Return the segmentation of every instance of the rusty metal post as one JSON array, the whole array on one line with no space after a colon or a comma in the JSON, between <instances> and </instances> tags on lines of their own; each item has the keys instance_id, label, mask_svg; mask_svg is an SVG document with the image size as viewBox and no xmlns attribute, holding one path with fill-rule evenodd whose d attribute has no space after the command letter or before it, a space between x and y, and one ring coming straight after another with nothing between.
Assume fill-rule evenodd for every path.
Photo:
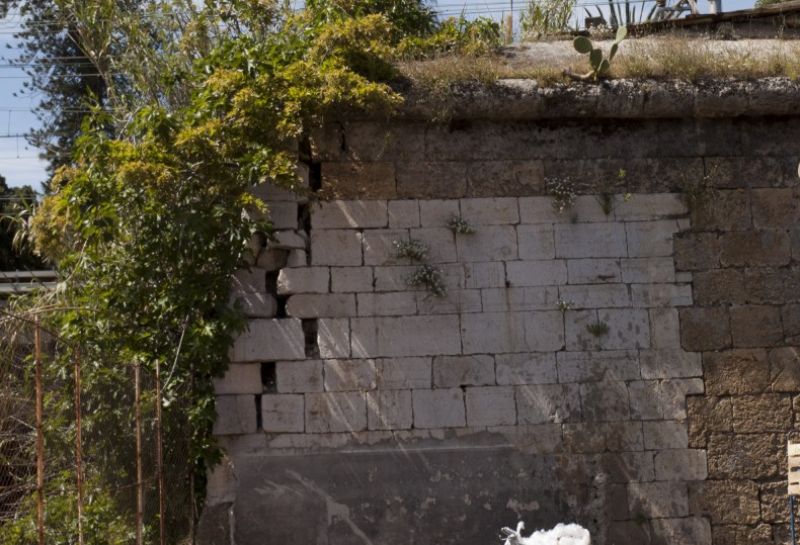
<instances>
[{"instance_id":1,"label":"rusty metal post","mask_svg":"<svg viewBox=\"0 0 800 545\"><path fill-rule=\"evenodd\" d=\"M44 524L45 520L44 501L44 446L43 423L43 396L40 323L37 315L35 321L34 344L35 386L35 415L36 437L36 454L37 476L36 482L37 496L37 521L38 545L45 545L45 531Z\"/></svg>"},{"instance_id":2,"label":"rusty metal post","mask_svg":"<svg viewBox=\"0 0 800 545\"><path fill-rule=\"evenodd\" d=\"M141 403L141 388L140 363L138 362L134 365L135 411L135 445L136 467L136 545L143 545L143 518L144 504L143 481L142 452Z\"/></svg>"},{"instance_id":3,"label":"rusty metal post","mask_svg":"<svg viewBox=\"0 0 800 545\"><path fill-rule=\"evenodd\" d=\"M81 361L80 352L76 351L74 366L75 398L76 430L76 475L77 497L77 517L78 539L78 545L83 545L83 486L82 463L82 444L81 403Z\"/></svg>"},{"instance_id":4,"label":"rusty metal post","mask_svg":"<svg viewBox=\"0 0 800 545\"><path fill-rule=\"evenodd\" d=\"M158 484L159 502L159 517L160 545L166 545L165 526L165 498L164 483L162 433L163 429L162 422L162 407L161 392L160 369L160 362L156 361L155 371L156 393L155 405L156 415L156 463Z\"/></svg>"}]
</instances>

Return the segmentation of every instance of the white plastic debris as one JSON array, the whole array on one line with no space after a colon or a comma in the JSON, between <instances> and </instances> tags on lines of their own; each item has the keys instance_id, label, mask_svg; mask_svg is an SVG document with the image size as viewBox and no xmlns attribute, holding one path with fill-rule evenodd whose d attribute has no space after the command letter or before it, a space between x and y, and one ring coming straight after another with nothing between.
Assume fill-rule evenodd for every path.
<instances>
[{"instance_id":1,"label":"white plastic debris","mask_svg":"<svg viewBox=\"0 0 800 545\"><path fill-rule=\"evenodd\" d=\"M521 533L524 528L524 522L518 522L516 530L506 527L501 529L504 534L504 545L590 545L591 541L589 531L577 524L559 524L550 530L543 530L537 531L527 537L523 537Z\"/></svg>"}]
</instances>

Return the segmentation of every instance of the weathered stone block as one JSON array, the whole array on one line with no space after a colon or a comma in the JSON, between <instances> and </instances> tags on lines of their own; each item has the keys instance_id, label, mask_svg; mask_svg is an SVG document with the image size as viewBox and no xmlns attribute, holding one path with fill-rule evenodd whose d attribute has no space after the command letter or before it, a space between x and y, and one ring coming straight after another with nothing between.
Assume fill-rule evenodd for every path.
<instances>
[{"instance_id":1,"label":"weathered stone block","mask_svg":"<svg viewBox=\"0 0 800 545\"><path fill-rule=\"evenodd\" d=\"M373 275L371 267L334 267L330 269L331 281L331 291L335 293L346 292L368 292L373 290Z\"/></svg>"},{"instance_id":2,"label":"weathered stone block","mask_svg":"<svg viewBox=\"0 0 800 545\"><path fill-rule=\"evenodd\" d=\"M708 353L703 356L703 363L706 387L708 395L721 395L759 393L766 391L770 383L770 374L766 351L759 349L738 349L717 353Z\"/></svg>"},{"instance_id":3,"label":"weathered stone block","mask_svg":"<svg viewBox=\"0 0 800 545\"><path fill-rule=\"evenodd\" d=\"M734 347L752 347L773 346L783 341L783 332L779 307L759 305L748 305L746 306L731 307L730 312L731 330Z\"/></svg>"},{"instance_id":4,"label":"weathered stone block","mask_svg":"<svg viewBox=\"0 0 800 545\"><path fill-rule=\"evenodd\" d=\"M327 391L362 391L375 389L377 386L377 366L375 362L371 360L326 360L323 367L324 379L324 389Z\"/></svg>"},{"instance_id":5,"label":"weathered stone block","mask_svg":"<svg viewBox=\"0 0 800 545\"><path fill-rule=\"evenodd\" d=\"M732 405L731 398L723 398L707 396L692 396L687 398L687 405L689 444L692 448L706 448L710 434L714 432L732 432Z\"/></svg>"},{"instance_id":6,"label":"weathered stone block","mask_svg":"<svg viewBox=\"0 0 800 545\"><path fill-rule=\"evenodd\" d=\"M343 199L388 199L395 198L398 194L396 179L395 165L391 162L349 162L323 162L321 166L322 185L327 194Z\"/></svg>"},{"instance_id":7,"label":"weathered stone block","mask_svg":"<svg viewBox=\"0 0 800 545\"><path fill-rule=\"evenodd\" d=\"M571 284L587 284L610 283L617 283L622 281L622 276L619 259L576 259L567 261L568 275L568 282Z\"/></svg>"},{"instance_id":8,"label":"weathered stone block","mask_svg":"<svg viewBox=\"0 0 800 545\"><path fill-rule=\"evenodd\" d=\"M305 250L309 244L305 234L286 230L288 231L277 231L273 233L270 239L267 243L267 250L282 250L286 251L295 250Z\"/></svg>"},{"instance_id":9,"label":"weathered stone block","mask_svg":"<svg viewBox=\"0 0 800 545\"><path fill-rule=\"evenodd\" d=\"M318 320L318 325L317 344L319 349L319 353L322 358L332 358L349 357L351 353L351 344L350 325L348 319L324 318Z\"/></svg>"},{"instance_id":10,"label":"weathered stone block","mask_svg":"<svg viewBox=\"0 0 800 545\"><path fill-rule=\"evenodd\" d=\"M229 435L248 434L255 433L257 428L255 396L251 395L227 395L217 397L215 403L216 418L214 422L213 431L213 435Z\"/></svg>"},{"instance_id":11,"label":"weathered stone block","mask_svg":"<svg viewBox=\"0 0 800 545\"><path fill-rule=\"evenodd\" d=\"M791 258L789 236L785 231L765 230L752 230L754 231L729 232L721 235L721 262L723 266L751 266L755 267L774 266L780 266L788 264Z\"/></svg>"},{"instance_id":12,"label":"weathered stone block","mask_svg":"<svg viewBox=\"0 0 800 545\"><path fill-rule=\"evenodd\" d=\"M701 271L694 273L694 293L696 304L704 306L722 304L741 304L746 302L747 298L746 292L748 287L744 280L742 271L734 269L717 269L708 271Z\"/></svg>"},{"instance_id":13,"label":"weathered stone block","mask_svg":"<svg viewBox=\"0 0 800 545\"><path fill-rule=\"evenodd\" d=\"M712 433L709 437L707 450L709 477L713 479L764 479L778 476L785 471L785 443L783 434L760 433L756 434L720 434Z\"/></svg>"},{"instance_id":14,"label":"weathered stone block","mask_svg":"<svg viewBox=\"0 0 800 545\"><path fill-rule=\"evenodd\" d=\"M580 419L580 397L578 385L572 384L562 385L528 385L515 387L515 393L519 424L525 424L558 423L574 421Z\"/></svg>"},{"instance_id":15,"label":"weathered stone block","mask_svg":"<svg viewBox=\"0 0 800 545\"><path fill-rule=\"evenodd\" d=\"M577 258L604 257L627 257L628 253L626 241L625 226L620 223L608 223L604 224L558 224L554 226L556 257Z\"/></svg>"},{"instance_id":16,"label":"weathered stone block","mask_svg":"<svg viewBox=\"0 0 800 545\"><path fill-rule=\"evenodd\" d=\"M430 389L432 384L432 366L430 358L393 358L377 360L377 385L380 390L409 389Z\"/></svg>"},{"instance_id":17,"label":"weathered stone block","mask_svg":"<svg viewBox=\"0 0 800 545\"><path fill-rule=\"evenodd\" d=\"M684 350L693 351L719 350L730 346L731 340L729 318L727 309L723 307L715 307L701 308L694 307L680 309L679 313L681 326L681 345Z\"/></svg>"},{"instance_id":18,"label":"weathered stone block","mask_svg":"<svg viewBox=\"0 0 800 545\"><path fill-rule=\"evenodd\" d=\"M306 267L304 268L288 268L282 269L279 273L277 283L277 289L279 294L307 293L325 293L329 292L330 274L328 267Z\"/></svg>"},{"instance_id":19,"label":"weathered stone block","mask_svg":"<svg viewBox=\"0 0 800 545\"><path fill-rule=\"evenodd\" d=\"M297 294L289 297L286 306L286 313L290 316L300 318L317 318L340 317L356 316L356 303L354 294Z\"/></svg>"},{"instance_id":20,"label":"weathered stone block","mask_svg":"<svg viewBox=\"0 0 800 545\"><path fill-rule=\"evenodd\" d=\"M636 351L603 351L599 352L557 352L558 381L562 383L577 383L599 381L619 381L632 380L640 378ZM498 377L499 375L499 359L498 361Z\"/></svg>"},{"instance_id":21,"label":"weathered stone block","mask_svg":"<svg viewBox=\"0 0 800 545\"><path fill-rule=\"evenodd\" d=\"M276 379L277 389L279 393L294 393L321 392L323 389L323 366L321 360L302 360L304 361L284 362L276 362Z\"/></svg>"},{"instance_id":22,"label":"weathered stone block","mask_svg":"<svg viewBox=\"0 0 800 545\"><path fill-rule=\"evenodd\" d=\"M274 296L266 293L232 293L231 297L234 303L244 314L247 318L269 318L274 317L277 311L277 301Z\"/></svg>"},{"instance_id":23,"label":"weathered stone block","mask_svg":"<svg viewBox=\"0 0 800 545\"><path fill-rule=\"evenodd\" d=\"M400 258L397 254L396 244L409 241L409 235L407 230L389 230L381 229L379 230L366 230L362 236L363 241L364 261L364 265L378 265L409 264L409 260L404 258Z\"/></svg>"},{"instance_id":24,"label":"weathered stone block","mask_svg":"<svg viewBox=\"0 0 800 545\"><path fill-rule=\"evenodd\" d=\"M437 428L462 427L466 425L465 408L462 389L458 388L451 389L419 390L413 390L413 402L414 428Z\"/></svg>"},{"instance_id":25,"label":"weathered stone block","mask_svg":"<svg viewBox=\"0 0 800 545\"><path fill-rule=\"evenodd\" d=\"M248 321L248 330L235 339L231 352L231 360L235 362L252 362L299 359L305 359L305 342L300 320L296 319L261 319Z\"/></svg>"},{"instance_id":26,"label":"weathered stone block","mask_svg":"<svg viewBox=\"0 0 800 545\"><path fill-rule=\"evenodd\" d=\"M688 447L688 432L686 422L680 421L651 421L647 422L643 422L643 428L644 448L650 450L685 449Z\"/></svg>"},{"instance_id":27,"label":"weathered stone block","mask_svg":"<svg viewBox=\"0 0 800 545\"><path fill-rule=\"evenodd\" d=\"M495 383L494 357L484 355L476 355L474 356L439 356L433 358L433 381L434 387L441 388L468 386L490 385Z\"/></svg>"},{"instance_id":28,"label":"weathered stone block","mask_svg":"<svg viewBox=\"0 0 800 545\"><path fill-rule=\"evenodd\" d=\"M388 220L389 228L395 229L400 228L420 227L420 219L419 202L416 200L395 200L388 202Z\"/></svg>"},{"instance_id":29,"label":"weathered stone block","mask_svg":"<svg viewBox=\"0 0 800 545\"><path fill-rule=\"evenodd\" d=\"M576 285L560 286L559 289L560 300L571 302L571 308L576 309L584 309L624 307L630 306L631 301L627 286L622 284L591 284L587 285Z\"/></svg>"},{"instance_id":30,"label":"weathered stone block","mask_svg":"<svg viewBox=\"0 0 800 545\"><path fill-rule=\"evenodd\" d=\"M714 233L694 232L676 234L673 241L676 267L678 271L692 271L712 269L719 266L721 249L718 235Z\"/></svg>"},{"instance_id":31,"label":"weathered stone block","mask_svg":"<svg viewBox=\"0 0 800 545\"><path fill-rule=\"evenodd\" d=\"M615 452L643 451L642 427L640 422L629 422L597 423L563 423L563 438L565 451L573 453L600 453L608 451Z\"/></svg>"},{"instance_id":32,"label":"weathered stone block","mask_svg":"<svg viewBox=\"0 0 800 545\"><path fill-rule=\"evenodd\" d=\"M367 404L368 426L370 430L387 430L410 429L413 423L412 404L412 392L408 390L391 390L389 391L382 391L368 392L366 399Z\"/></svg>"},{"instance_id":33,"label":"weathered stone block","mask_svg":"<svg viewBox=\"0 0 800 545\"><path fill-rule=\"evenodd\" d=\"M558 382L555 354L549 353L537 353L535 354L500 354L495 356L496 376L497 384L504 385L533 384L550 384Z\"/></svg>"},{"instance_id":34,"label":"weathered stone block","mask_svg":"<svg viewBox=\"0 0 800 545\"><path fill-rule=\"evenodd\" d=\"M510 261L505 263L506 269L506 277L510 286L544 286L565 284L567 281L567 272L566 261L562 260L541 260L537 261Z\"/></svg>"},{"instance_id":35,"label":"weathered stone block","mask_svg":"<svg viewBox=\"0 0 800 545\"><path fill-rule=\"evenodd\" d=\"M492 288L481 290L482 307L485 312L511 311L540 310L552 310L557 308L559 297L559 293L557 287L526 287Z\"/></svg>"},{"instance_id":36,"label":"weathered stone block","mask_svg":"<svg viewBox=\"0 0 800 545\"><path fill-rule=\"evenodd\" d=\"M637 193L631 195L627 202L617 202L614 208L614 216L619 221L649 221L687 215L688 209L681 194L674 193L652 194L643 194Z\"/></svg>"},{"instance_id":37,"label":"weathered stone block","mask_svg":"<svg viewBox=\"0 0 800 545\"><path fill-rule=\"evenodd\" d=\"M358 316L392 316L411 315L416 314L417 308L416 295L412 292L393 292L389 293L361 293L357 295Z\"/></svg>"},{"instance_id":38,"label":"weathered stone block","mask_svg":"<svg viewBox=\"0 0 800 545\"><path fill-rule=\"evenodd\" d=\"M706 451L698 449L674 449L672 450L665 450L656 453L654 461L655 465L655 479L658 481L684 481L703 480L707 478L707 468Z\"/></svg>"},{"instance_id":39,"label":"weathered stone block","mask_svg":"<svg viewBox=\"0 0 800 545\"><path fill-rule=\"evenodd\" d=\"M626 420L630 417L628 389L625 382L613 380L607 380L599 382L588 382L580 385L581 402L583 418L588 421L615 421Z\"/></svg>"},{"instance_id":40,"label":"weathered stone block","mask_svg":"<svg viewBox=\"0 0 800 545\"><path fill-rule=\"evenodd\" d=\"M800 296L800 271L795 268L788 269L784 268L758 268L754 269L745 269L744 274L744 286L747 302L752 303L764 303L781 304L797 301Z\"/></svg>"},{"instance_id":41,"label":"weathered stone block","mask_svg":"<svg viewBox=\"0 0 800 545\"><path fill-rule=\"evenodd\" d=\"M352 201L336 200L334 201L321 201L311 208L311 222L312 229L371 228L379 228L388 226L388 209L387 202L383 200L362 200Z\"/></svg>"},{"instance_id":42,"label":"weathered stone block","mask_svg":"<svg viewBox=\"0 0 800 545\"><path fill-rule=\"evenodd\" d=\"M649 315L651 331L651 346L655 348L668 349L674 349L680 346L680 334L679 317L677 309L671 308L653 308L648 311Z\"/></svg>"},{"instance_id":43,"label":"weathered stone block","mask_svg":"<svg viewBox=\"0 0 800 545\"><path fill-rule=\"evenodd\" d=\"M469 263L464 265L465 275L465 287L470 288L492 288L505 287L505 268L503 262L488 262L484 263Z\"/></svg>"},{"instance_id":44,"label":"weathered stone block","mask_svg":"<svg viewBox=\"0 0 800 545\"><path fill-rule=\"evenodd\" d=\"M739 433L785 432L792 428L793 419L791 398L787 395L781 394L762 394L760 395L750 395L736 396L732 398L733 416L733 431Z\"/></svg>"},{"instance_id":45,"label":"weathered stone block","mask_svg":"<svg viewBox=\"0 0 800 545\"><path fill-rule=\"evenodd\" d=\"M563 323L561 313L557 311L515 312L471 314L466 314L461 317L461 335L463 342L463 353L468 354L522 352L543 352L560 350L564 344ZM444 333L440 331L431 332L439 337Z\"/></svg>"},{"instance_id":46,"label":"weathered stone block","mask_svg":"<svg viewBox=\"0 0 800 545\"><path fill-rule=\"evenodd\" d=\"M784 331L788 342L792 344L800 344L800 305L794 304L790 304L782 307L781 312Z\"/></svg>"},{"instance_id":47,"label":"weathered stone block","mask_svg":"<svg viewBox=\"0 0 800 545\"><path fill-rule=\"evenodd\" d=\"M223 377L213 379L214 392L218 395L245 394L260 394L263 389L261 381L260 366L257 364L230 364Z\"/></svg>"},{"instance_id":48,"label":"weathered stone block","mask_svg":"<svg viewBox=\"0 0 800 545\"><path fill-rule=\"evenodd\" d=\"M471 225L477 226L490 225L500 225L515 224L519 223L518 199L514 198L470 198L468 199L461 199L460 204L461 217Z\"/></svg>"},{"instance_id":49,"label":"weathered stone block","mask_svg":"<svg viewBox=\"0 0 800 545\"><path fill-rule=\"evenodd\" d=\"M471 387L466 389L466 409L467 425L471 427L515 425L517 420L514 393L513 388L504 386L486 386L484 387Z\"/></svg>"},{"instance_id":50,"label":"weathered stone block","mask_svg":"<svg viewBox=\"0 0 800 545\"><path fill-rule=\"evenodd\" d=\"M475 161L470 163L470 167L467 172L467 195L474 197L491 197L504 196L515 197L525 195L537 195L543 193L544 187L544 170L542 162L538 160L513 161Z\"/></svg>"},{"instance_id":51,"label":"weathered stone block","mask_svg":"<svg viewBox=\"0 0 800 545\"><path fill-rule=\"evenodd\" d=\"M685 483L671 482L647 482L645 483L632 483L628 484L629 509L634 519L644 516L648 518L683 517L689 515L689 504L687 487Z\"/></svg>"},{"instance_id":52,"label":"weathered stone block","mask_svg":"<svg viewBox=\"0 0 800 545\"><path fill-rule=\"evenodd\" d=\"M721 481L708 481L700 483L692 483L690 490L690 506L692 514L710 517L712 524L755 524L759 518L758 488L755 483L743 480L725 480Z\"/></svg>"},{"instance_id":53,"label":"weathered stone block","mask_svg":"<svg viewBox=\"0 0 800 545\"><path fill-rule=\"evenodd\" d=\"M362 264L362 234L352 230L316 230L311 233L311 261L313 265L357 266Z\"/></svg>"},{"instance_id":54,"label":"weathered stone block","mask_svg":"<svg viewBox=\"0 0 800 545\"><path fill-rule=\"evenodd\" d=\"M298 204L295 202L273 202L268 204L268 211L266 216L274 229L298 229Z\"/></svg>"},{"instance_id":55,"label":"weathered stone block","mask_svg":"<svg viewBox=\"0 0 800 545\"><path fill-rule=\"evenodd\" d=\"M774 349L769 352L769 378L770 390L778 392L796 392L800 390L800 350L796 347L783 347Z\"/></svg>"},{"instance_id":56,"label":"weathered stone block","mask_svg":"<svg viewBox=\"0 0 800 545\"><path fill-rule=\"evenodd\" d=\"M788 491L786 482L784 480L773 482L759 484L760 492L761 516L762 520L772 523L785 523L789 522L789 518L787 510L787 499Z\"/></svg>"},{"instance_id":57,"label":"weathered stone block","mask_svg":"<svg viewBox=\"0 0 800 545\"><path fill-rule=\"evenodd\" d=\"M450 219L460 215L459 201L455 200L419 200L421 227L446 227Z\"/></svg>"},{"instance_id":58,"label":"weathered stone block","mask_svg":"<svg viewBox=\"0 0 800 545\"><path fill-rule=\"evenodd\" d=\"M419 290L413 293L416 299L417 309L419 314L453 314L478 313L482 311L480 290L471 290L449 289L444 297L440 297L427 290Z\"/></svg>"},{"instance_id":59,"label":"weathered stone block","mask_svg":"<svg viewBox=\"0 0 800 545\"><path fill-rule=\"evenodd\" d=\"M460 198L466 195L467 162L460 162L409 161L397 165L397 195L402 198L435 199Z\"/></svg>"},{"instance_id":60,"label":"weathered stone block","mask_svg":"<svg viewBox=\"0 0 800 545\"><path fill-rule=\"evenodd\" d=\"M751 202L753 222L755 228L783 229L795 226L800 218L800 209L798 205L798 200L792 188L770 188L768 189L753 189L751 193Z\"/></svg>"},{"instance_id":61,"label":"weathered stone block","mask_svg":"<svg viewBox=\"0 0 800 545\"><path fill-rule=\"evenodd\" d=\"M303 432L304 428L304 399L303 395L280 394L273 394L261 396L262 427L265 432L272 432L276 433L283 432Z\"/></svg>"},{"instance_id":62,"label":"weathered stone block","mask_svg":"<svg viewBox=\"0 0 800 545\"><path fill-rule=\"evenodd\" d=\"M517 236L514 226L486 226L472 234L464 235L460 234L456 235L456 239L459 261L471 262L512 260L517 258Z\"/></svg>"},{"instance_id":63,"label":"weathered stone block","mask_svg":"<svg viewBox=\"0 0 800 545\"><path fill-rule=\"evenodd\" d=\"M266 293L266 270L257 268L240 269L235 272L232 282L232 289L239 293Z\"/></svg>"},{"instance_id":64,"label":"weathered stone block","mask_svg":"<svg viewBox=\"0 0 800 545\"><path fill-rule=\"evenodd\" d=\"M650 347L650 332L649 317L646 310L628 309L610 309L597 311L599 321L608 325L608 334L601 336L600 340L603 349L614 350L641 349Z\"/></svg>"},{"instance_id":65,"label":"weathered stone block","mask_svg":"<svg viewBox=\"0 0 800 545\"><path fill-rule=\"evenodd\" d=\"M351 340L352 352L355 357L366 358L388 356L454 355L461 352L461 340L458 317L453 315L438 315L434 316L421 316L358 318L351 319ZM465 315L465 321L468 317L474 315Z\"/></svg>"},{"instance_id":66,"label":"weathered stone block","mask_svg":"<svg viewBox=\"0 0 800 545\"><path fill-rule=\"evenodd\" d=\"M707 519L700 517L689 517L685 518L658 518L651 521L654 537L654 543L666 545L711 545L712 541L712 536L711 525Z\"/></svg>"},{"instance_id":67,"label":"weathered stone block","mask_svg":"<svg viewBox=\"0 0 800 545\"><path fill-rule=\"evenodd\" d=\"M691 211L692 226L699 230L710 230L733 231L750 229L752 225L748 192L740 190L726 191L715 191L713 196L696 204Z\"/></svg>"},{"instance_id":68,"label":"weathered stone block","mask_svg":"<svg viewBox=\"0 0 800 545\"><path fill-rule=\"evenodd\" d=\"M631 294L632 302L634 307L667 307L686 306L692 304L692 289L690 284L633 284L631 287Z\"/></svg>"},{"instance_id":69,"label":"weathered stone block","mask_svg":"<svg viewBox=\"0 0 800 545\"><path fill-rule=\"evenodd\" d=\"M428 256L427 261L434 264L443 263L451 263L458 260L457 256L455 236L452 230L444 227L431 228L410 229L410 238L421 241L428 249Z\"/></svg>"},{"instance_id":70,"label":"weathered stone block","mask_svg":"<svg viewBox=\"0 0 800 545\"><path fill-rule=\"evenodd\" d=\"M635 283L639 284L656 283L668 283L675 282L675 266L672 257L651 257L647 258L633 258L620 260L622 281L626 283Z\"/></svg>"},{"instance_id":71,"label":"weathered stone block","mask_svg":"<svg viewBox=\"0 0 800 545\"><path fill-rule=\"evenodd\" d=\"M733 524L728 525L714 525L714 544L718 543L724 545L773 545L776 543L786 543L786 541L777 535L773 538L773 527L767 524L759 524L753 527L745 525Z\"/></svg>"},{"instance_id":72,"label":"weathered stone block","mask_svg":"<svg viewBox=\"0 0 800 545\"><path fill-rule=\"evenodd\" d=\"M335 393L311 393L305 394L305 429L307 433L355 432L365 430L367 426L366 399L364 393L356 392L337 392Z\"/></svg>"},{"instance_id":73,"label":"weathered stone block","mask_svg":"<svg viewBox=\"0 0 800 545\"><path fill-rule=\"evenodd\" d=\"M677 349L659 349L655 350L640 350L641 376L645 379L699 377L703 374L701 355L697 353L692 353Z\"/></svg>"},{"instance_id":74,"label":"weathered stone block","mask_svg":"<svg viewBox=\"0 0 800 545\"><path fill-rule=\"evenodd\" d=\"M520 197L519 202L521 223L526 224L547 224L568 221L568 214L558 212L555 207L553 198L549 196L534 196L530 197Z\"/></svg>"},{"instance_id":75,"label":"weathered stone block","mask_svg":"<svg viewBox=\"0 0 800 545\"><path fill-rule=\"evenodd\" d=\"M256 266L267 271L273 271L278 270L287 265L287 260L290 250L276 249L268 249L264 248L260 252L256 260Z\"/></svg>"},{"instance_id":76,"label":"weathered stone block","mask_svg":"<svg viewBox=\"0 0 800 545\"><path fill-rule=\"evenodd\" d=\"M673 252L673 235L680 230L678 222L674 220L660 220L662 221L626 223L625 228L627 237L628 253L629 257L650 257L671 256Z\"/></svg>"}]
</instances>

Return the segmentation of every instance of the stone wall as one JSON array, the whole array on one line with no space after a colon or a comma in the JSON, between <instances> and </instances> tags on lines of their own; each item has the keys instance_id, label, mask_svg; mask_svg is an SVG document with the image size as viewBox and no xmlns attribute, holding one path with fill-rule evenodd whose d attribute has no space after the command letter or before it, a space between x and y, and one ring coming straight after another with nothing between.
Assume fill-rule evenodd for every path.
<instances>
[{"instance_id":1,"label":"stone wall","mask_svg":"<svg viewBox=\"0 0 800 545\"><path fill-rule=\"evenodd\" d=\"M213 474L201 534L208 543L246 545L260 543L378 544L435 543L481 544L495 542L499 528L525 519L531 529L571 520L591 528L595 544L720 544L783 543L786 536L785 439L794 426L794 395L800 391L800 367L794 345L800 337L796 172L800 127L793 118L744 117L539 119L460 118L443 125L405 117L387 123L367 120L330 123L313 138L306 170L310 199L265 186L257 191L270 205L277 232L258 252L253 268L237 275L236 291L251 318L249 329L233 346L230 372L216 384L218 417L215 429L229 458ZM441 297L408 282L422 264L397 257L395 243L414 239L429 249L424 261L440 273L447 290ZM568 179L578 195L570 209L558 213L545 185L555 178ZM454 233L452 217L461 217L475 232Z\"/></svg>"}]
</instances>

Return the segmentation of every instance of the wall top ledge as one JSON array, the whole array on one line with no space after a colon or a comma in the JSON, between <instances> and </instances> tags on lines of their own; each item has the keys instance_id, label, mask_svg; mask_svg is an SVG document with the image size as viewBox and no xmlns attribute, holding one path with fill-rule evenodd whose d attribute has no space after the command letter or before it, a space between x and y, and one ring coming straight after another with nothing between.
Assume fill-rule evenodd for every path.
<instances>
[{"instance_id":1,"label":"wall top ledge","mask_svg":"<svg viewBox=\"0 0 800 545\"><path fill-rule=\"evenodd\" d=\"M800 82L784 77L770 77L750 80L730 79L719 79L693 83L675 80L633 79L606 80L596 84L579 82L542 87L533 79L502 79L490 85L471 83L453 85L449 96L444 99L439 95L435 96L418 89L405 91L406 100L399 113L400 117L410 119L463 119L512 120L609 118L615 119L680 118L708 118L782 116L800 116ZM349 119L369 117L362 114L345 115Z\"/></svg>"}]
</instances>

